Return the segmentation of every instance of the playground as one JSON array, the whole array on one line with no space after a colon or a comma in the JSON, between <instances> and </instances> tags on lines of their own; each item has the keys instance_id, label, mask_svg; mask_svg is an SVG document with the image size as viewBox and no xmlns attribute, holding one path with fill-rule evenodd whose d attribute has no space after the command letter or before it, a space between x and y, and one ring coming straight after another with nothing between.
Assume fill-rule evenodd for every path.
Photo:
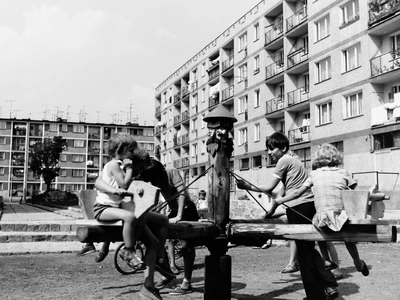
<instances>
[{"instance_id":1,"label":"playground","mask_svg":"<svg viewBox=\"0 0 400 300\"><path fill-rule=\"evenodd\" d=\"M114 268L111 255L99 264L94 262L95 255L77 257L75 253L61 253L59 254L40 254L3 256L0 258L2 271L1 278L2 289L0 298L7 300L22 299L67 299L71 300L92 299L139 299L138 293L143 280L143 274L139 273L132 275L122 275ZM302 300L305 295L299 272L291 275L279 273L281 269L287 262L289 254L289 247L278 245L267 249L255 249L241 246L229 249L229 253L232 257L232 292L231 299L240 300ZM342 242L336 245L345 277L339 281L339 300L362 300L369 299L392 300L400 299L398 262L400 258L400 244L388 243L359 243L359 249L370 268L370 275L366 278L356 271ZM164 300L198 300L203 299L204 286L204 257L209 251L204 247L198 249L193 278L194 293L178 297L168 295L169 288L160 291Z\"/></svg>"}]
</instances>

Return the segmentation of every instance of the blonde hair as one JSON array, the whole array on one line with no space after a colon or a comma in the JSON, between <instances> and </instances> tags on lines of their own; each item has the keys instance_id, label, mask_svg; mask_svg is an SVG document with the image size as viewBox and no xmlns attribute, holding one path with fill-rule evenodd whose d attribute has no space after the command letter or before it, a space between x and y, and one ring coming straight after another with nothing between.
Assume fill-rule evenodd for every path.
<instances>
[{"instance_id":1,"label":"blonde hair","mask_svg":"<svg viewBox=\"0 0 400 300\"><path fill-rule=\"evenodd\" d=\"M342 164L343 158L342 156L336 147L328 143L323 143L319 148L316 152L315 151L314 158L312 164L313 168L318 168L326 166L338 166Z\"/></svg>"},{"instance_id":2,"label":"blonde hair","mask_svg":"<svg viewBox=\"0 0 400 300\"><path fill-rule=\"evenodd\" d=\"M109 139L108 144L108 153L110 157L114 157L118 154L120 155L126 153L126 151L130 149L132 150L137 148L137 143L135 139L131 135L124 133L116 133Z\"/></svg>"}]
</instances>

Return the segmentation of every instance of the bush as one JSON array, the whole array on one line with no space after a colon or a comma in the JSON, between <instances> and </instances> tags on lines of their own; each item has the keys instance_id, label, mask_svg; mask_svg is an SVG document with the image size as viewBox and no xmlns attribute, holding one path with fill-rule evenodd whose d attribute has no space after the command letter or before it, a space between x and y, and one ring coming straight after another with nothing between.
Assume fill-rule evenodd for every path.
<instances>
[{"instance_id":1,"label":"bush","mask_svg":"<svg viewBox=\"0 0 400 300\"><path fill-rule=\"evenodd\" d=\"M77 195L68 191L67 192L63 191L56 190L52 190L47 192L47 191L32 198L32 203L37 204L49 204L67 206L71 206L78 205L78 199Z\"/></svg>"}]
</instances>

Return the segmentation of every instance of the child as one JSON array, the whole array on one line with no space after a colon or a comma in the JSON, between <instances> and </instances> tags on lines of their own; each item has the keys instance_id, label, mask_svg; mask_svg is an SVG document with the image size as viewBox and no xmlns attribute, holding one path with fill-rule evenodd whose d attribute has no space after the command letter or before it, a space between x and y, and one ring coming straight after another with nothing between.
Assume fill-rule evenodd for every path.
<instances>
[{"instance_id":1,"label":"child","mask_svg":"<svg viewBox=\"0 0 400 300\"><path fill-rule=\"evenodd\" d=\"M333 145L325 143L321 145L315 154L314 162L316 170L311 171L309 178L302 186L276 201L282 203L298 197L313 187L315 198L314 200L316 211L312 221L315 227L320 228L328 227L331 231L340 231L348 219L341 197L340 190L349 189L354 189L357 185L356 181L352 178L347 171L338 167L342 162L342 157L338 150ZM365 276L369 276L369 271L365 262L360 259L357 247L354 242L345 242L346 247L352 258L357 270Z\"/></svg>"},{"instance_id":2,"label":"child","mask_svg":"<svg viewBox=\"0 0 400 300\"><path fill-rule=\"evenodd\" d=\"M94 214L96 219L100 221L108 221L123 220L123 230L122 232L125 245L125 249L121 253L124 260L133 268L143 268L143 261L136 255L135 248L134 228L136 219L133 212L123 208L128 208L132 203L131 199L122 197L132 180L132 161L130 158L133 152L137 147L137 142L129 134L117 133L108 141L108 154L112 159L105 165L100 178L109 185L110 189L106 192L99 190L94 205Z\"/></svg>"},{"instance_id":3,"label":"child","mask_svg":"<svg viewBox=\"0 0 400 300\"><path fill-rule=\"evenodd\" d=\"M281 181L284 187L284 192L289 194L294 190L300 187L307 180L307 173L303 164L298 158L289 154L289 139L282 133L276 132L266 139L266 146L269 156L277 163L273 175L264 185L257 188L243 181L237 181L237 188L258 191L262 191L270 194ZM303 283L308 300L319 300L328 297L331 299L338 297L338 293L336 289L337 283L333 275L329 270L325 270L324 262L320 254L315 248L315 242L296 240L298 259ZM286 214L289 224L304 224L309 223L309 219L315 214L312 191L309 191L302 196L296 199L292 198L287 205ZM271 217L279 205L275 200L267 216Z\"/></svg>"}]
</instances>

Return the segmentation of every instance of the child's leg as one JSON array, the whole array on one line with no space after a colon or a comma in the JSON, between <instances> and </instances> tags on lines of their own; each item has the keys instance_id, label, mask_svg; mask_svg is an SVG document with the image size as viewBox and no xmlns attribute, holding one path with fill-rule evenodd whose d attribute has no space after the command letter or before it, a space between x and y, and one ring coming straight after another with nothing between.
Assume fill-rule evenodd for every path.
<instances>
[{"instance_id":1,"label":"child's leg","mask_svg":"<svg viewBox=\"0 0 400 300\"><path fill-rule=\"evenodd\" d=\"M168 217L162 214L154 212L148 212L147 215L147 225L150 229L151 231L158 240L159 242L159 246L157 254L157 257L165 259L167 259L165 256L165 245L167 237L169 226L169 221Z\"/></svg>"},{"instance_id":2,"label":"child's leg","mask_svg":"<svg viewBox=\"0 0 400 300\"><path fill-rule=\"evenodd\" d=\"M327 242L325 241L319 241L318 243L320 250L322 256L325 261L330 261L330 255L329 257Z\"/></svg>"},{"instance_id":3,"label":"child's leg","mask_svg":"<svg viewBox=\"0 0 400 300\"><path fill-rule=\"evenodd\" d=\"M169 239L166 241L167 245L168 253L170 261L169 263L170 263L171 268L174 268L175 266L175 252L174 241Z\"/></svg>"},{"instance_id":4,"label":"child's leg","mask_svg":"<svg viewBox=\"0 0 400 300\"><path fill-rule=\"evenodd\" d=\"M154 288L154 276L155 266L159 244L158 240L151 231L148 226L145 226L141 235L141 241L145 244L146 248L146 253L144 259L146 266L146 270L144 271L145 277L144 285L147 287Z\"/></svg>"},{"instance_id":5,"label":"child's leg","mask_svg":"<svg viewBox=\"0 0 400 300\"><path fill-rule=\"evenodd\" d=\"M361 272L364 276L368 276L369 274L369 270L365 262L366 261L364 261L360 259L356 243L352 242L345 242L346 247L352 258L353 258L354 264L356 267L357 271Z\"/></svg>"},{"instance_id":6,"label":"child's leg","mask_svg":"<svg viewBox=\"0 0 400 300\"><path fill-rule=\"evenodd\" d=\"M337 252L335 247L333 243L331 242L327 242L327 249L332 262L336 264L339 269L339 261Z\"/></svg>"}]
</instances>

